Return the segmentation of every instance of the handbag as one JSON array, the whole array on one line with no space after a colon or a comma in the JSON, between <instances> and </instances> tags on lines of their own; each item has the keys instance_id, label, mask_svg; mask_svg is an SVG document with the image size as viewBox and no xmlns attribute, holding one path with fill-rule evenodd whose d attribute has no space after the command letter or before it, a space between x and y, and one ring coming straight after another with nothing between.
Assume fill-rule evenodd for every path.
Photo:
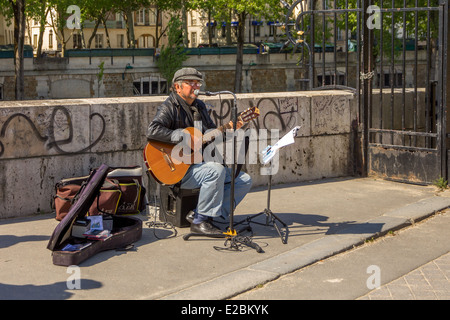
<instances>
[{"instance_id":1,"label":"handbag","mask_svg":"<svg viewBox=\"0 0 450 320\"><path fill-rule=\"evenodd\" d=\"M55 191L54 200L52 206L55 210L56 216L56 220L61 221L67 214L86 184L88 176L84 177L79 177L64 179L58 182L55 186ZM111 179L105 179L105 181L100 189L99 193L96 197L86 214L90 216L102 214L116 214L119 203L122 193L118 182Z\"/></svg>"},{"instance_id":2,"label":"handbag","mask_svg":"<svg viewBox=\"0 0 450 320\"><path fill-rule=\"evenodd\" d=\"M116 214L120 215L129 214L137 214L144 210L146 205L145 197L146 191L142 184L142 168L137 166L135 167L122 167L110 168L107 176L97 196L86 214L89 215L110 214ZM69 211L71 207L77 199L77 195L80 194L89 176L63 179L55 184L52 206L56 214L56 220L61 221Z\"/></svg>"},{"instance_id":3,"label":"handbag","mask_svg":"<svg viewBox=\"0 0 450 320\"><path fill-rule=\"evenodd\" d=\"M75 200L75 196L80 192L82 184L86 182L89 176L84 177L79 177L64 179L55 184L55 193L53 197L52 208L55 209L56 215L56 220L61 221L64 217L69 212L70 208Z\"/></svg>"},{"instance_id":4,"label":"handbag","mask_svg":"<svg viewBox=\"0 0 450 320\"><path fill-rule=\"evenodd\" d=\"M99 193L89 209L88 214L90 216L98 215L103 214L107 214L111 215L116 214L122 194L118 181L113 180L106 178L105 181L100 189Z\"/></svg>"},{"instance_id":5,"label":"handbag","mask_svg":"<svg viewBox=\"0 0 450 320\"><path fill-rule=\"evenodd\" d=\"M107 175L107 178L117 181L122 192L122 196L119 202L117 210L117 214L136 214L145 210L146 203L145 199L146 191L142 184L142 168L138 165L133 167L111 167Z\"/></svg>"}]
</instances>

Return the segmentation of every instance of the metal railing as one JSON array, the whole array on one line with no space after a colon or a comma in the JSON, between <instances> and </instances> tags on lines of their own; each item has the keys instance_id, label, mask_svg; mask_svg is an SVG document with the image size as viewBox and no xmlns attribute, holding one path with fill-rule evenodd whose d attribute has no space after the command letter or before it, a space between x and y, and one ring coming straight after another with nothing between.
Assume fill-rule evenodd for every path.
<instances>
[{"instance_id":1,"label":"metal railing","mask_svg":"<svg viewBox=\"0 0 450 320\"><path fill-rule=\"evenodd\" d=\"M376 0L299 0L290 5L281 0L287 11L284 24L289 44L294 45L299 55L299 66L306 76L301 81L307 82L308 90L331 89L349 89L355 93L359 106L359 118L364 129L363 136L365 165L368 161L368 153L372 147L402 151L435 153L436 165L443 167L440 174L446 173L446 138L450 137L446 133L446 85L448 22L448 2L441 0L416 0L412 1Z\"/></svg>"}]
</instances>

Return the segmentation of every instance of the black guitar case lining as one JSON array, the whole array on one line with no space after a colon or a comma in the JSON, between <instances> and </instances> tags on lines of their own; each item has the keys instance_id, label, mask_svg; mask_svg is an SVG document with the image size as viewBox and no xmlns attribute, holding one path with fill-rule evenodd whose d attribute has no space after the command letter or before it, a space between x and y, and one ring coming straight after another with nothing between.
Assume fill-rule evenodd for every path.
<instances>
[{"instance_id":1,"label":"black guitar case lining","mask_svg":"<svg viewBox=\"0 0 450 320\"><path fill-rule=\"evenodd\" d=\"M90 240L75 238L71 236L72 227L75 221L84 217L102 186L108 172L108 166L104 165L92 172L79 195L78 199L67 214L56 227L48 243L47 248L52 251L53 264L63 266L77 265L101 251L122 248L139 240L142 235L142 221L137 218L126 216L112 216L113 222L112 236L104 240ZM80 250L74 251L61 251L68 244L75 244L81 242L89 245Z\"/></svg>"}]
</instances>

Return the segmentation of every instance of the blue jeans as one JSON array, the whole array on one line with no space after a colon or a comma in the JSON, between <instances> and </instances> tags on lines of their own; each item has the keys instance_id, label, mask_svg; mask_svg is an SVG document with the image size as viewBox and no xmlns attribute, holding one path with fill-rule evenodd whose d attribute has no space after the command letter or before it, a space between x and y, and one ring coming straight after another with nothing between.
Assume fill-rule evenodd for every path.
<instances>
[{"instance_id":1,"label":"blue jeans","mask_svg":"<svg viewBox=\"0 0 450 320\"><path fill-rule=\"evenodd\" d=\"M223 166L222 164L214 162L204 162L191 165L181 182L181 188L186 189L193 189L200 188L198 203L195 212L210 217L222 217L227 220L231 212L231 169ZM235 178L234 201L236 207L250 190L252 183L251 177L247 173L242 172Z\"/></svg>"}]
</instances>

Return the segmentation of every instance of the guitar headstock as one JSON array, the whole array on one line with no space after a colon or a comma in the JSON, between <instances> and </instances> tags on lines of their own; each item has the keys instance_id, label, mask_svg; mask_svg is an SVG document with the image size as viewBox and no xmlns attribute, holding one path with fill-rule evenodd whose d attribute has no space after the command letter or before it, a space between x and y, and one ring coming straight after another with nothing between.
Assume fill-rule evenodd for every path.
<instances>
[{"instance_id":1,"label":"guitar headstock","mask_svg":"<svg viewBox=\"0 0 450 320\"><path fill-rule=\"evenodd\" d=\"M258 117L260 114L260 112L258 108L256 107L250 107L241 113L239 117L243 122L247 122Z\"/></svg>"}]
</instances>

